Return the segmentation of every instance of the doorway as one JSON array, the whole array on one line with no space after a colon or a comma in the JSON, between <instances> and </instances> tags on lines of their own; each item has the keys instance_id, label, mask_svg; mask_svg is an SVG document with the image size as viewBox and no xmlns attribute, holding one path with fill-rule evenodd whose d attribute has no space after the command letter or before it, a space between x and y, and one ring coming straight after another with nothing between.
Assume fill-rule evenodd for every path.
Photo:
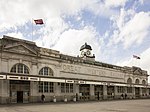
<instances>
[{"instance_id":1,"label":"doorway","mask_svg":"<svg viewBox=\"0 0 150 112\"><path fill-rule=\"evenodd\" d=\"M83 84L79 86L80 100L85 100L83 101L88 100L90 99L90 85L87 85Z\"/></svg>"},{"instance_id":2,"label":"doorway","mask_svg":"<svg viewBox=\"0 0 150 112\"><path fill-rule=\"evenodd\" d=\"M10 99L11 103L25 103L29 102L30 88L30 82L28 81L24 81L14 80L10 80Z\"/></svg>"},{"instance_id":3,"label":"doorway","mask_svg":"<svg viewBox=\"0 0 150 112\"><path fill-rule=\"evenodd\" d=\"M135 97L138 98L140 97L140 88L139 87L135 87Z\"/></svg>"},{"instance_id":4,"label":"doorway","mask_svg":"<svg viewBox=\"0 0 150 112\"><path fill-rule=\"evenodd\" d=\"M96 85L94 86L95 98L97 100L102 100L103 98L103 86L101 85Z\"/></svg>"},{"instance_id":5,"label":"doorway","mask_svg":"<svg viewBox=\"0 0 150 112\"><path fill-rule=\"evenodd\" d=\"M114 86L107 86L107 98L110 99L114 99L115 95L114 97Z\"/></svg>"},{"instance_id":6,"label":"doorway","mask_svg":"<svg viewBox=\"0 0 150 112\"><path fill-rule=\"evenodd\" d=\"M17 103L23 103L23 91L17 91Z\"/></svg>"}]
</instances>

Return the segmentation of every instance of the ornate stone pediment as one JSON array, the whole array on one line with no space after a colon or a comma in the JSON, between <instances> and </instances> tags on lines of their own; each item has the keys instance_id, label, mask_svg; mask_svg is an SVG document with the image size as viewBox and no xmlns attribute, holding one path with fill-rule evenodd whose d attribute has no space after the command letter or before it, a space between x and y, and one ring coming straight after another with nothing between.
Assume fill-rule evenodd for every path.
<instances>
[{"instance_id":1,"label":"ornate stone pediment","mask_svg":"<svg viewBox=\"0 0 150 112\"><path fill-rule=\"evenodd\" d=\"M136 67L134 67L133 70L133 74L143 75L142 74L142 70L140 68Z\"/></svg>"},{"instance_id":2,"label":"ornate stone pediment","mask_svg":"<svg viewBox=\"0 0 150 112\"><path fill-rule=\"evenodd\" d=\"M36 55L37 55L37 52L33 49L32 49L28 46L22 43L17 43L13 44L9 44L5 45L4 50L11 52L19 53L23 54Z\"/></svg>"}]
</instances>

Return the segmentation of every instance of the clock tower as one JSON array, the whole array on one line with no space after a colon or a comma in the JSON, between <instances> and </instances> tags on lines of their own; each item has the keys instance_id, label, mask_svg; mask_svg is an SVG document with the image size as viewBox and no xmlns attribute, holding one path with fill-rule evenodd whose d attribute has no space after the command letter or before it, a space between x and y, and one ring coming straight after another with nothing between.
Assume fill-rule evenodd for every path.
<instances>
[{"instance_id":1,"label":"clock tower","mask_svg":"<svg viewBox=\"0 0 150 112\"><path fill-rule=\"evenodd\" d=\"M84 59L91 60L95 60L95 55L91 53L92 49L91 46L86 43L85 44L81 46L80 51L80 57Z\"/></svg>"}]
</instances>

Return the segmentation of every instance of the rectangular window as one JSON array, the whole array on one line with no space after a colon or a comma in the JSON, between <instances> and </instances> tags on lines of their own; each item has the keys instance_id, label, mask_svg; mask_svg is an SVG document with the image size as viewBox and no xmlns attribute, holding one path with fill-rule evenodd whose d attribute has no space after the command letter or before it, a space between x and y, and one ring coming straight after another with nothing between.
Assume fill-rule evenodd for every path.
<instances>
[{"instance_id":1,"label":"rectangular window","mask_svg":"<svg viewBox=\"0 0 150 112\"><path fill-rule=\"evenodd\" d=\"M44 82L44 92L47 93L48 91L48 82Z\"/></svg>"},{"instance_id":2,"label":"rectangular window","mask_svg":"<svg viewBox=\"0 0 150 112\"><path fill-rule=\"evenodd\" d=\"M146 88L142 88L142 94L145 94L146 92Z\"/></svg>"},{"instance_id":3,"label":"rectangular window","mask_svg":"<svg viewBox=\"0 0 150 112\"><path fill-rule=\"evenodd\" d=\"M52 93L54 92L54 83L53 82L49 82L49 92Z\"/></svg>"},{"instance_id":4,"label":"rectangular window","mask_svg":"<svg viewBox=\"0 0 150 112\"><path fill-rule=\"evenodd\" d=\"M70 93L73 93L73 84L70 84Z\"/></svg>"},{"instance_id":5,"label":"rectangular window","mask_svg":"<svg viewBox=\"0 0 150 112\"><path fill-rule=\"evenodd\" d=\"M52 82L39 82L39 92L42 93L49 93L47 92L53 93L54 91L54 83Z\"/></svg>"},{"instance_id":6,"label":"rectangular window","mask_svg":"<svg viewBox=\"0 0 150 112\"><path fill-rule=\"evenodd\" d=\"M119 93L124 93L124 87L119 87L121 86L117 87L118 94Z\"/></svg>"},{"instance_id":7,"label":"rectangular window","mask_svg":"<svg viewBox=\"0 0 150 112\"><path fill-rule=\"evenodd\" d=\"M65 83L61 83L61 93L65 93Z\"/></svg>"},{"instance_id":8,"label":"rectangular window","mask_svg":"<svg viewBox=\"0 0 150 112\"><path fill-rule=\"evenodd\" d=\"M39 92L42 93L43 93L43 82L39 82Z\"/></svg>"},{"instance_id":9,"label":"rectangular window","mask_svg":"<svg viewBox=\"0 0 150 112\"><path fill-rule=\"evenodd\" d=\"M127 87L127 93L132 93L132 87Z\"/></svg>"},{"instance_id":10,"label":"rectangular window","mask_svg":"<svg viewBox=\"0 0 150 112\"><path fill-rule=\"evenodd\" d=\"M103 86L95 86L94 92L95 90L95 92L96 97L99 92L99 95L103 95Z\"/></svg>"},{"instance_id":11,"label":"rectangular window","mask_svg":"<svg viewBox=\"0 0 150 112\"><path fill-rule=\"evenodd\" d=\"M69 93L73 93L73 84L68 83L64 84L66 83L61 83L61 93L66 93L64 92Z\"/></svg>"},{"instance_id":12,"label":"rectangular window","mask_svg":"<svg viewBox=\"0 0 150 112\"><path fill-rule=\"evenodd\" d=\"M66 93L69 93L69 83L66 83Z\"/></svg>"}]
</instances>

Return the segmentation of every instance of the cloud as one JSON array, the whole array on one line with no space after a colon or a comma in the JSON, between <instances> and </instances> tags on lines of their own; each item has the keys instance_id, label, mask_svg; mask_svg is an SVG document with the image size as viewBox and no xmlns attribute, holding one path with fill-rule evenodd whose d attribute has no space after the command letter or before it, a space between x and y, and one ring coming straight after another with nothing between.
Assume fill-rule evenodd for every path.
<instances>
[{"instance_id":1,"label":"cloud","mask_svg":"<svg viewBox=\"0 0 150 112\"><path fill-rule=\"evenodd\" d=\"M109 8L109 7L114 6L119 6L125 3L125 0L121 0L121 2L119 2L120 0L116 2L111 2L113 1L106 0L106 4L105 5L102 1L96 0L85 0L75 0L72 1L68 0L50 0L52 1L46 0L33 0L29 1L19 0L11 1L13 0L1 0L0 9L0 17L1 15L0 22L1 23L0 30L3 31L4 31L12 27L20 26L24 25L29 21L30 21L35 18L36 20L36 18L51 19L64 16L77 15L83 10L87 10L92 12L93 13L98 15L99 14L102 16L110 15L115 12L115 11ZM10 9L11 7L11 11Z\"/></svg>"},{"instance_id":2,"label":"cloud","mask_svg":"<svg viewBox=\"0 0 150 112\"><path fill-rule=\"evenodd\" d=\"M141 13L137 13L131 20L126 23L122 30L120 34L120 37L122 37L124 42L124 47L126 48L130 47L133 43L140 44L142 43L143 39L147 37L150 32L149 33L150 25L150 13L140 12Z\"/></svg>"},{"instance_id":3,"label":"cloud","mask_svg":"<svg viewBox=\"0 0 150 112\"><path fill-rule=\"evenodd\" d=\"M25 38L22 34L21 32L16 32L18 33L10 33L4 34L11 37L15 37L21 39L25 39Z\"/></svg>"},{"instance_id":4,"label":"cloud","mask_svg":"<svg viewBox=\"0 0 150 112\"><path fill-rule=\"evenodd\" d=\"M105 0L105 5L108 7L115 7L124 6L127 1L128 0L116 0L114 3L114 0Z\"/></svg>"},{"instance_id":5,"label":"cloud","mask_svg":"<svg viewBox=\"0 0 150 112\"><path fill-rule=\"evenodd\" d=\"M93 49L93 53L95 53L97 58L99 57L100 51L100 47L99 45L102 41L97 38L97 34L94 28L92 27L85 27L82 29L78 30L74 29L70 29L62 33L62 34L56 45L52 48L55 49L56 49L63 53L71 55L76 56L80 54L80 47L87 42L87 44L91 45L92 49Z\"/></svg>"},{"instance_id":6,"label":"cloud","mask_svg":"<svg viewBox=\"0 0 150 112\"><path fill-rule=\"evenodd\" d=\"M127 10L127 11L123 9L122 8L119 16L119 17L113 19L114 21L114 25L116 30L113 31L112 39L109 44L117 44L121 42L123 43L125 49L126 49L132 46L134 42L134 45L139 45L143 42L144 38L148 38L148 36L150 33L149 28L150 30L150 12L143 12L135 13L134 10Z\"/></svg>"}]
</instances>

